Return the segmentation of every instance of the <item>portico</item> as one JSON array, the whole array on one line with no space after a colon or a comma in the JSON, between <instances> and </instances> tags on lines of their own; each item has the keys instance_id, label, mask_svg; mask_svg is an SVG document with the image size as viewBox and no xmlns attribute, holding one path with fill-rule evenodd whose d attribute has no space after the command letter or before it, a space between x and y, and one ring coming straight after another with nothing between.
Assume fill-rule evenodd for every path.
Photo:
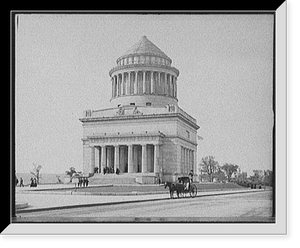
<instances>
[{"instance_id":1,"label":"portico","mask_svg":"<svg viewBox=\"0 0 300 248\"><path fill-rule=\"evenodd\" d=\"M134 135L112 136L90 136L84 141L90 144L87 149L90 149L90 169L89 173L94 173L96 167L99 173L104 173L104 168L108 168L115 173L118 168L121 173L159 173L161 161L160 156L160 151L162 143L161 139L165 136L161 133L155 134Z\"/></svg>"}]
</instances>

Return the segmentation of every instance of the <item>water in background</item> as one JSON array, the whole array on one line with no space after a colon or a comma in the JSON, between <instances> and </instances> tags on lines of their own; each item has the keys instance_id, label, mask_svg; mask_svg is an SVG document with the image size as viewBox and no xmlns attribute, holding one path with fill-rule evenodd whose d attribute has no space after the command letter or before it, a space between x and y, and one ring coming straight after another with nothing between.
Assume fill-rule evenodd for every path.
<instances>
[{"instance_id":1,"label":"water in background","mask_svg":"<svg viewBox=\"0 0 300 248\"><path fill-rule=\"evenodd\" d=\"M61 178L62 183L64 183L64 180L65 174L61 174L57 173L58 174L50 173L41 173L40 176L41 176L40 180L40 184L55 184L59 183L57 177L55 176L59 176L60 180ZM24 185L29 185L30 183L30 179L34 177L32 174L28 173L16 173L16 175L19 181L20 181L20 176L21 178L22 176Z\"/></svg>"}]
</instances>

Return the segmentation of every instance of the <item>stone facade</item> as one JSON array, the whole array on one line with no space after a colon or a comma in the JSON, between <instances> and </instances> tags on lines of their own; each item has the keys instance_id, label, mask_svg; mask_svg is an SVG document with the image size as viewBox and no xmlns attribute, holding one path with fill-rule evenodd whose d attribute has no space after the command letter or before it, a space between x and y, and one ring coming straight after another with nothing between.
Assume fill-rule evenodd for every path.
<instances>
[{"instance_id":1,"label":"stone facade","mask_svg":"<svg viewBox=\"0 0 300 248\"><path fill-rule=\"evenodd\" d=\"M115 173L118 169L121 174L136 172L142 182L151 176L155 177L159 176L162 180L173 180L176 175L186 175L192 170L197 173L196 163L197 159L197 132L198 126L196 120L178 106L177 91L177 78L180 72L175 68L171 66L172 60L143 35L141 40L117 60L117 66L109 72L112 87L111 98L111 108L96 110L86 110L80 120L83 124L83 169L85 174L94 175L95 171L102 173L109 168L108 172Z\"/></svg>"}]
</instances>

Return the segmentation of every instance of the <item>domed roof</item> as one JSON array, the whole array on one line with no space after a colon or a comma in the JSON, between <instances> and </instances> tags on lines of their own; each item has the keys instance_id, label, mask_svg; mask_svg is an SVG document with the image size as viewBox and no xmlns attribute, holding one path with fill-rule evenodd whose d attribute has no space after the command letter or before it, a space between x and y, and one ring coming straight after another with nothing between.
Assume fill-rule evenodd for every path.
<instances>
[{"instance_id":1,"label":"domed roof","mask_svg":"<svg viewBox=\"0 0 300 248\"><path fill-rule=\"evenodd\" d=\"M171 61L171 59L154 44L146 37L148 36L142 36L142 38L134 45L121 56L118 60L122 58L126 57L130 55L142 54L155 55L161 57L166 58Z\"/></svg>"}]
</instances>

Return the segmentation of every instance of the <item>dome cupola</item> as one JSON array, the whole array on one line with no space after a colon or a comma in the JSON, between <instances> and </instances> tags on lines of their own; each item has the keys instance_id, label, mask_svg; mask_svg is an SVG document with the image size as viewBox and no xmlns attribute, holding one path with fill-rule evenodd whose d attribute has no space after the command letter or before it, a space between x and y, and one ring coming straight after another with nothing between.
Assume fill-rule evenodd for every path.
<instances>
[{"instance_id":1,"label":"dome cupola","mask_svg":"<svg viewBox=\"0 0 300 248\"><path fill-rule=\"evenodd\" d=\"M117 66L110 70L109 74L111 78L112 88L112 94L111 103L114 107L127 105L146 106L164 106L168 104L173 104L177 105L177 78L179 74L179 70L171 66L172 60L162 51L145 36L142 36L142 38L121 56L117 60Z\"/></svg>"}]
</instances>

